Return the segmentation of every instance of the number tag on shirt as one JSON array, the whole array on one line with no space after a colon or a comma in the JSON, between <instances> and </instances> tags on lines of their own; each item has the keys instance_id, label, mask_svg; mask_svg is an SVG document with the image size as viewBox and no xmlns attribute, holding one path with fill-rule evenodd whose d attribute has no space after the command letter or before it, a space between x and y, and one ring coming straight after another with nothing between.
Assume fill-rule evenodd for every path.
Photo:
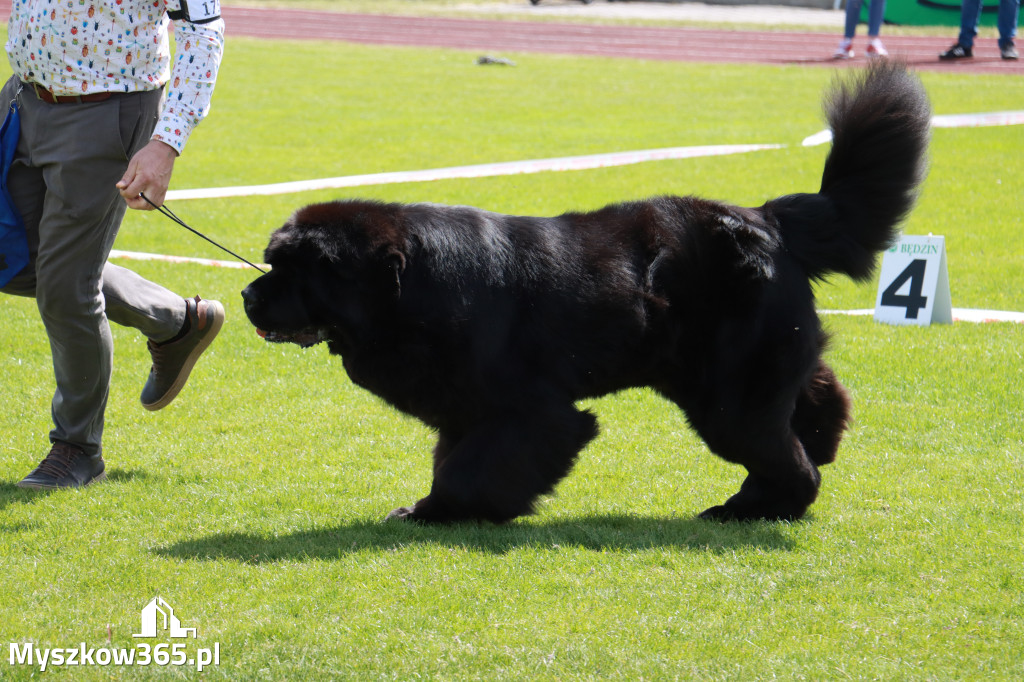
<instances>
[{"instance_id":1,"label":"number tag on shirt","mask_svg":"<svg viewBox=\"0 0 1024 682\"><path fill-rule=\"evenodd\" d=\"M215 20L220 17L220 0L180 0L182 18L193 23L203 23Z\"/></svg>"}]
</instances>

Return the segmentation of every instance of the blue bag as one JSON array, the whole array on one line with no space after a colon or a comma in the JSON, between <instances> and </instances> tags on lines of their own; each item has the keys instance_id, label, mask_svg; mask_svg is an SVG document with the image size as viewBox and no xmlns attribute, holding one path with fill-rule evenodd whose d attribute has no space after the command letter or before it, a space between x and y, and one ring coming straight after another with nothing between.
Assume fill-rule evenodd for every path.
<instances>
[{"instance_id":1,"label":"blue bag","mask_svg":"<svg viewBox=\"0 0 1024 682\"><path fill-rule=\"evenodd\" d=\"M0 130L0 287L5 285L26 266L29 260L29 251L25 226L21 217L14 205L7 187L8 174L15 155L20 133L20 118L16 101L12 101L5 119Z\"/></svg>"}]
</instances>

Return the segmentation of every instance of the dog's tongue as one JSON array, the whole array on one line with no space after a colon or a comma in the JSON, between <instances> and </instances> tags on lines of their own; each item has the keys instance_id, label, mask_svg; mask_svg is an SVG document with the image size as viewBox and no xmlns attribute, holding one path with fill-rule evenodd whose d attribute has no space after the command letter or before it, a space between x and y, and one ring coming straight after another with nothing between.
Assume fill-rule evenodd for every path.
<instances>
[{"instance_id":1,"label":"dog's tongue","mask_svg":"<svg viewBox=\"0 0 1024 682\"><path fill-rule=\"evenodd\" d=\"M257 334L260 338L265 339L268 333L264 330L257 328L256 331Z\"/></svg>"}]
</instances>

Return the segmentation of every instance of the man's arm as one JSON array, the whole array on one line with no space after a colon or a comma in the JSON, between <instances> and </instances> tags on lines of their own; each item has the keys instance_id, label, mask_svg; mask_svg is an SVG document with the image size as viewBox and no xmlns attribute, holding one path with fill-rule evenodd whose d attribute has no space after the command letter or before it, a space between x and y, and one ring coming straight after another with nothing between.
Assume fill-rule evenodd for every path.
<instances>
[{"instance_id":1,"label":"man's arm","mask_svg":"<svg viewBox=\"0 0 1024 682\"><path fill-rule=\"evenodd\" d=\"M197 6L192 12L183 0L180 11L172 13L174 17L175 42L177 47L168 88L160 118L149 143L133 156L125 174L117 186L129 207L142 210L153 210L153 206L138 195L142 191L157 207L162 204L169 186L175 159L182 151L193 129L208 113L224 47L224 22L219 17L219 2L191 0Z\"/></svg>"}]
</instances>

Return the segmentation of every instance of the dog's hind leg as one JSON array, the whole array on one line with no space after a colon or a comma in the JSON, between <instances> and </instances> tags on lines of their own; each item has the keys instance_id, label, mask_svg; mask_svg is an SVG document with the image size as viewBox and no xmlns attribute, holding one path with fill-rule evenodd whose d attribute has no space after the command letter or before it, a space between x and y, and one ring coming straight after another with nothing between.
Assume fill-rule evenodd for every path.
<instances>
[{"instance_id":1,"label":"dog's hind leg","mask_svg":"<svg viewBox=\"0 0 1024 682\"><path fill-rule=\"evenodd\" d=\"M721 420L710 427L697 428L713 452L730 461L743 465L749 473L738 492L721 505L709 508L701 514L702 518L714 520L795 520L801 518L816 497L821 479L815 463L811 461L799 439L784 420L761 421L746 414L743 419L732 421Z\"/></svg>"},{"instance_id":2,"label":"dog's hind leg","mask_svg":"<svg viewBox=\"0 0 1024 682\"><path fill-rule=\"evenodd\" d=\"M794 520L800 518L816 497L820 481L820 474L791 425L798 387L786 388L784 384L772 389L760 382L754 387L742 381L712 382L710 390L702 392L686 391L674 396L671 391L661 391L668 397L675 400L686 413L691 424L713 453L728 461L744 466L749 473L739 492L721 505L709 508L701 514L702 518L720 520Z\"/></svg>"},{"instance_id":3,"label":"dog's hind leg","mask_svg":"<svg viewBox=\"0 0 1024 682\"><path fill-rule=\"evenodd\" d=\"M460 437L442 429L435 455L434 477L430 493L411 507L396 510L389 516L427 523L440 523L471 520L482 520L501 523L531 512L538 497L552 491L557 482L569 472L579 452L598 432L595 416L570 405L512 412L492 417Z\"/></svg>"},{"instance_id":4,"label":"dog's hind leg","mask_svg":"<svg viewBox=\"0 0 1024 682\"><path fill-rule=\"evenodd\" d=\"M848 427L850 416L850 402L847 392L828 365L821 361L812 379L802 390L797 398L795 411L792 420L792 427L802 444L807 455L816 465L820 466L834 461L843 433Z\"/></svg>"}]
</instances>

